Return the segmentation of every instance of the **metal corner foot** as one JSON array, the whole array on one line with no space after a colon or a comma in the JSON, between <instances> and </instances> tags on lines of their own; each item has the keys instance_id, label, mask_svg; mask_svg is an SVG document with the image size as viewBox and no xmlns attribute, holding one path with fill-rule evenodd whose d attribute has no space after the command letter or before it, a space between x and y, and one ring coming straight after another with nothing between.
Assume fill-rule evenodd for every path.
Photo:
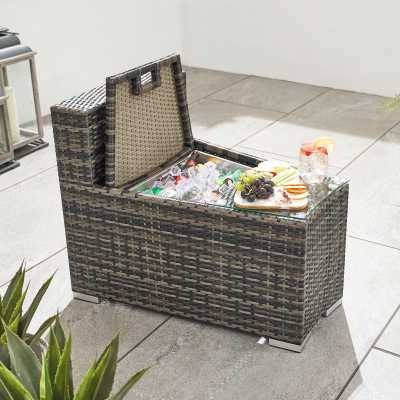
<instances>
[{"instance_id":1,"label":"metal corner foot","mask_svg":"<svg viewBox=\"0 0 400 400\"><path fill-rule=\"evenodd\" d=\"M309 332L309 333L302 343L301 345L297 345L290 343L270 338L269 339L269 345L271 346L280 348L300 353L303 349L309 338L311 334L311 332Z\"/></svg>"},{"instance_id":2,"label":"metal corner foot","mask_svg":"<svg viewBox=\"0 0 400 400\"><path fill-rule=\"evenodd\" d=\"M324 316L327 317L337 308L342 304L342 298L341 298L333 304L325 313Z\"/></svg>"},{"instance_id":3,"label":"metal corner foot","mask_svg":"<svg viewBox=\"0 0 400 400\"><path fill-rule=\"evenodd\" d=\"M73 295L74 299L77 299L89 302L96 303L96 304L100 303L100 298L98 297L88 295L75 292L73 292Z\"/></svg>"}]
</instances>

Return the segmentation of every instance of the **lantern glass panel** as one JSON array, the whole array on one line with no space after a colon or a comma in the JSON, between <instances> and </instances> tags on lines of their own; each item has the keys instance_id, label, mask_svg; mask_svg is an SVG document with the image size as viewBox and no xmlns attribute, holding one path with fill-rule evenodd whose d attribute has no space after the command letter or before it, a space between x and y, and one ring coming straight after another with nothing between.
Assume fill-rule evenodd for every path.
<instances>
[{"instance_id":1,"label":"lantern glass panel","mask_svg":"<svg viewBox=\"0 0 400 400\"><path fill-rule=\"evenodd\" d=\"M39 134L38 127L33 90L29 60L20 62L16 63L4 67L4 75L6 94L10 97L7 101L7 105L11 135L14 144Z\"/></svg>"},{"instance_id":2,"label":"lantern glass panel","mask_svg":"<svg viewBox=\"0 0 400 400\"><path fill-rule=\"evenodd\" d=\"M0 105L0 156L3 154L7 153L10 151L6 135L6 130L4 114L4 107Z\"/></svg>"}]
</instances>

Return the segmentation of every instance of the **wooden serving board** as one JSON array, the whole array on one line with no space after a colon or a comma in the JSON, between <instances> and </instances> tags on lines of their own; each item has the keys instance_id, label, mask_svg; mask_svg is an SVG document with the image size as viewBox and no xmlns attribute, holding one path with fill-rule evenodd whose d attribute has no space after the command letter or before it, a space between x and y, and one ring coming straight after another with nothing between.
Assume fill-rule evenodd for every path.
<instances>
[{"instance_id":1,"label":"wooden serving board","mask_svg":"<svg viewBox=\"0 0 400 400\"><path fill-rule=\"evenodd\" d=\"M235 207L243 209L247 209L264 211L281 210L302 210L308 206L308 195L306 198L298 200L292 200L291 204L276 205L274 196L272 195L267 199L257 199L252 203L248 202L247 200L242 198L240 192L236 191L234 199L234 203ZM296 178L286 184L297 183L301 182L299 178ZM278 189L274 187L274 192Z\"/></svg>"}]
</instances>

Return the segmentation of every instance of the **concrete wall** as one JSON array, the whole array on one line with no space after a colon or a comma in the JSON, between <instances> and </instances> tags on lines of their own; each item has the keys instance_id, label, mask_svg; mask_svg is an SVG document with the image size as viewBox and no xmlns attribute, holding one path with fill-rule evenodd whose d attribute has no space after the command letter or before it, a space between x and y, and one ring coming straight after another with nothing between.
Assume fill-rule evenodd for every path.
<instances>
[{"instance_id":1,"label":"concrete wall","mask_svg":"<svg viewBox=\"0 0 400 400\"><path fill-rule=\"evenodd\" d=\"M374 0L286 0L282 1L272 0L181 0L182 42L183 61L186 65L260 76L381 95L390 96L400 91L400 52L397 45L396 30L400 13L400 2L396 0L381 2Z\"/></svg>"},{"instance_id":2,"label":"concrete wall","mask_svg":"<svg viewBox=\"0 0 400 400\"><path fill-rule=\"evenodd\" d=\"M1 24L12 30L20 33L20 40L38 52L36 63L42 111L42 115L48 115L50 106L67 98L105 83L106 77L126 70L175 52L180 52L179 0L131 0L127 1L121 0L108 1L98 0L22 0L18 1L4 0L1 4Z\"/></svg>"},{"instance_id":3,"label":"concrete wall","mask_svg":"<svg viewBox=\"0 0 400 400\"><path fill-rule=\"evenodd\" d=\"M40 94L43 115L48 114L50 106L62 100L104 83L106 77L142 64L174 52L181 52L184 65L241 73L388 96L400 91L400 53L397 49L396 29L397 17L400 13L400 1L387 0L383 5L375 0L307 0L303 1L293 0L151 0L108 1L100 0L27 0L9 1L1 3L1 24L20 33L21 42L30 45L38 54L36 59Z\"/></svg>"}]
</instances>

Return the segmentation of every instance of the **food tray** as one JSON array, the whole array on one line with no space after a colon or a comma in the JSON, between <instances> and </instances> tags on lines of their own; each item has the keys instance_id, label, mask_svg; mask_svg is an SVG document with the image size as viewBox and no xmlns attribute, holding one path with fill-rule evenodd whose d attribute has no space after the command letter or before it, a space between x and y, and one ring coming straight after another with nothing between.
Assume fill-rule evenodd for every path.
<instances>
[{"instance_id":1,"label":"food tray","mask_svg":"<svg viewBox=\"0 0 400 400\"><path fill-rule=\"evenodd\" d=\"M265 211L274 210L302 210L308 206L308 195L306 198L297 200L292 200L292 204L288 205L289 204L276 205L275 202L274 196L271 196L267 199L257 199L252 203L248 202L247 200L242 198L240 192L236 191L234 198L234 206L238 208L245 209ZM302 182L298 177L287 183L287 185L294 183L298 183ZM276 192L278 188L274 187L274 192Z\"/></svg>"}]
</instances>

